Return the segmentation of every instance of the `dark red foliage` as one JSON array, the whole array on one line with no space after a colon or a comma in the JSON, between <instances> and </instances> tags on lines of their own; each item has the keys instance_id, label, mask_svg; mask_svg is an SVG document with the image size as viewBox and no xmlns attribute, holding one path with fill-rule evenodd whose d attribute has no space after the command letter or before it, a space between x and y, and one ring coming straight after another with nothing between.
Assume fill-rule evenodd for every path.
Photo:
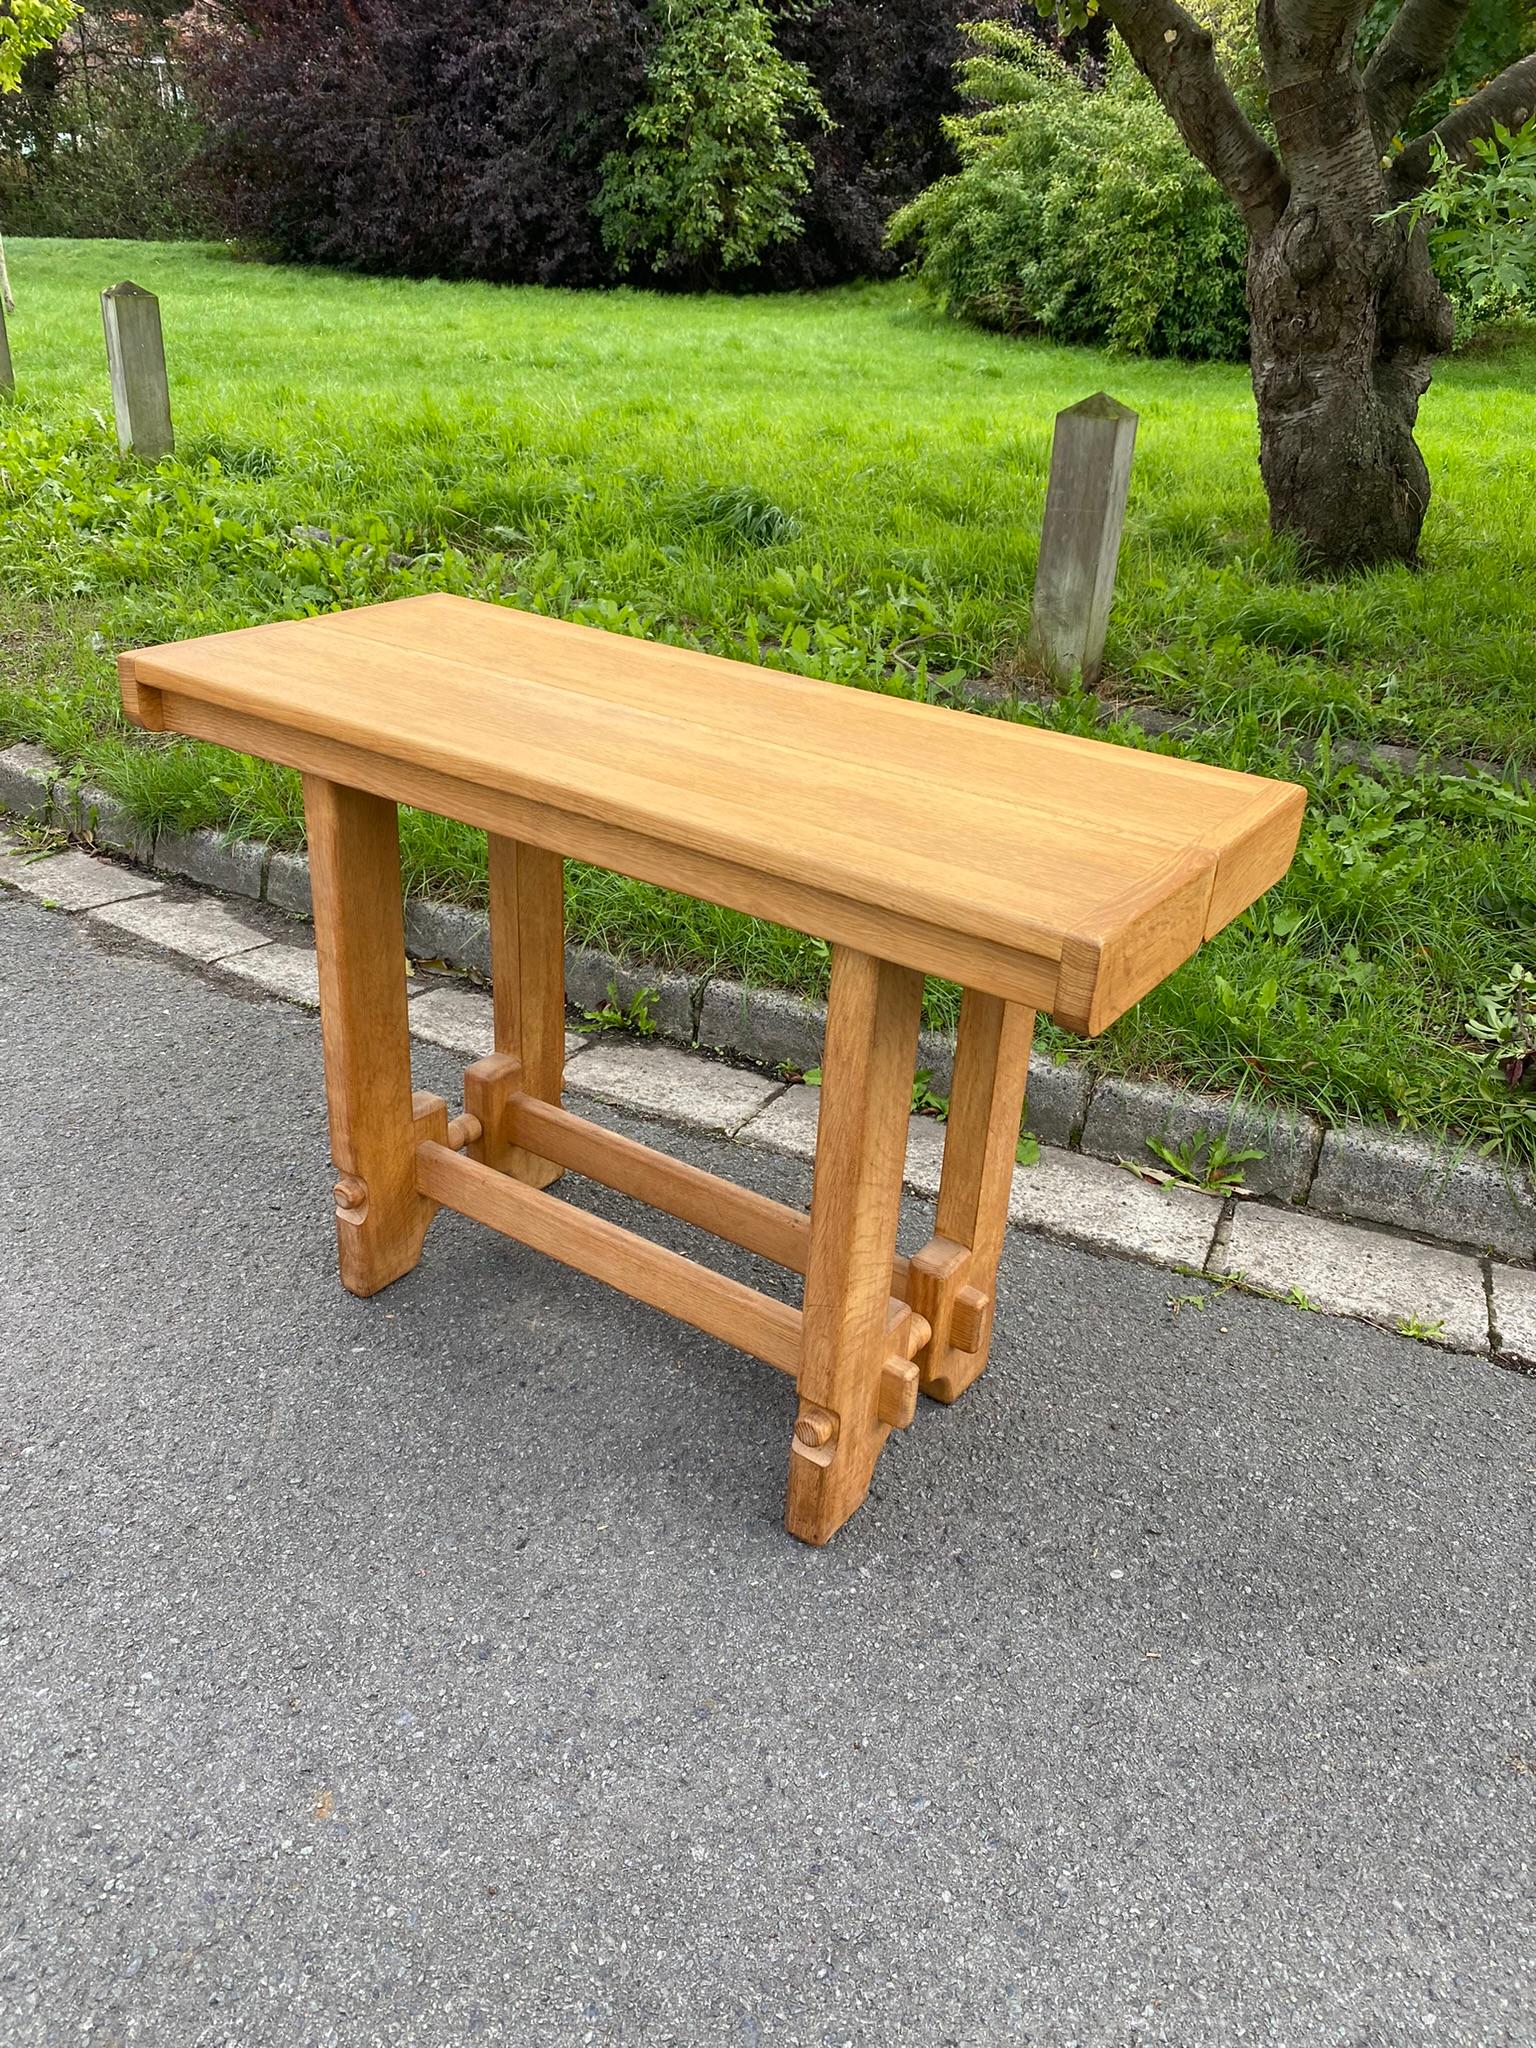
<instances>
[{"instance_id":1,"label":"dark red foliage","mask_svg":"<svg viewBox=\"0 0 1536 2048\"><path fill-rule=\"evenodd\" d=\"M1005 0L830 0L809 10L785 10L776 37L785 54L807 66L831 118L831 129L805 137L815 160L814 184L805 206L803 234L772 252L762 267L762 281L782 285L813 285L888 272L896 265L883 246L885 222L893 211L954 165L940 126L944 115L957 110L952 70L963 49L957 20L1014 13Z\"/></svg>"},{"instance_id":2,"label":"dark red foliage","mask_svg":"<svg viewBox=\"0 0 1536 2048\"><path fill-rule=\"evenodd\" d=\"M229 0L203 20L191 64L194 91L209 128L207 168L229 231L289 257L382 271L574 285L608 282L612 275L592 210L604 156L623 141L629 114L641 96L657 11L644 0ZM833 126L805 134L816 163L803 234L776 249L748 284L798 287L890 270L882 238L889 213L952 166L940 123L956 106L952 68L962 49L956 19L1003 15L1048 34L1028 0L830 0L776 10L779 46L810 70Z\"/></svg>"},{"instance_id":3,"label":"dark red foliage","mask_svg":"<svg viewBox=\"0 0 1536 2048\"><path fill-rule=\"evenodd\" d=\"M194 90L210 131L207 166L230 231L293 257L373 270L565 284L602 282L608 271L591 208L603 156L619 143L642 85L650 15L640 0L316 0L246 0L215 17L192 58Z\"/></svg>"}]
</instances>

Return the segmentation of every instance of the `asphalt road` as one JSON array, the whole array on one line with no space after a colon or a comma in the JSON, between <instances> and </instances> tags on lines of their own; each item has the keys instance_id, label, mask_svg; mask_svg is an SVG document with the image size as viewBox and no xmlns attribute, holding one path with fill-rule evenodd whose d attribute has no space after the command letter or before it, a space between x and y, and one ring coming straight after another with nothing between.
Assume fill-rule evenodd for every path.
<instances>
[{"instance_id":1,"label":"asphalt road","mask_svg":"<svg viewBox=\"0 0 1536 2048\"><path fill-rule=\"evenodd\" d=\"M1015 1236L992 1370L967 1399L892 1442L866 1508L824 1553L794 1545L779 1524L792 1398L779 1376L450 1217L439 1220L420 1270L369 1304L334 1280L316 1024L0 896L0 2043L34 2044L777 2044L793 2048L1144 2044L1520 2044L1536 2041L1532 1898L1536 1792L1531 1561L1536 1382L1380 1332L1233 1295L1170 1307L1199 1284ZM669 1136L687 1155L802 1194L801 1169L772 1157ZM425 1056L422 1083L452 1091L448 1058Z\"/></svg>"}]
</instances>

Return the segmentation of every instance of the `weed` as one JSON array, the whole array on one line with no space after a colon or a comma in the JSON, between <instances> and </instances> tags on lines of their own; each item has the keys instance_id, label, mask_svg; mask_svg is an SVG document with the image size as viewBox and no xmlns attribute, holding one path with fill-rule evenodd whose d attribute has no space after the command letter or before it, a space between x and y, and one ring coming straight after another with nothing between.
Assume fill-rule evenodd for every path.
<instances>
[{"instance_id":1,"label":"weed","mask_svg":"<svg viewBox=\"0 0 1536 2048\"><path fill-rule=\"evenodd\" d=\"M1482 1015L1468 1021L1467 1030L1485 1049L1478 1057L1497 1070L1511 1089L1519 1088L1530 1076L1536 1059L1536 974L1519 964L1512 967L1502 984L1482 997Z\"/></svg>"},{"instance_id":2,"label":"weed","mask_svg":"<svg viewBox=\"0 0 1536 2048\"><path fill-rule=\"evenodd\" d=\"M1445 1326L1443 1320L1426 1321L1411 1315L1398 1320L1395 1326L1398 1333L1403 1336L1429 1342L1443 1342L1445 1337Z\"/></svg>"},{"instance_id":3,"label":"weed","mask_svg":"<svg viewBox=\"0 0 1536 2048\"><path fill-rule=\"evenodd\" d=\"M654 1037L658 1028L652 1008L657 991L646 988L638 989L627 1004L621 1001L615 982L610 981L607 988L607 1002L598 1008L583 1010L583 1021L591 1032L624 1031L643 1038Z\"/></svg>"},{"instance_id":4,"label":"weed","mask_svg":"<svg viewBox=\"0 0 1536 2048\"><path fill-rule=\"evenodd\" d=\"M940 1121L946 1120L949 1114L950 1098L935 1092L931 1087L932 1073L930 1069L919 1069L914 1076L910 1104L912 1113L930 1116Z\"/></svg>"},{"instance_id":5,"label":"weed","mask_svg":"<svg viewBox=\"0 0 1536 2048\"><path fill-rule=\"evenodd\" d=\"M69 845L68 835L57 828L38 819L22 817L7 820L7 831L25 863L40 860L64 851Z\"/></svg>"},{"instance_id":6,"label":"weed","mask_svg":"<svg viewBox=\"0 0 1536 2048\"><path fill-rule=\"evenodd\" d=\"M1179 1143L1159 1138L1146 1140L1148 1149L1163 1162L1164 1171L1133 1160L1120 1162L1139 1176L1162 1185L1188 1186L1200 1192L1224 1197L1249 1193L1241 1178L1241 1166L1266 1156L1261 1149L1231 1146L1222 1134Z\"/></svg>"}]
</instances>

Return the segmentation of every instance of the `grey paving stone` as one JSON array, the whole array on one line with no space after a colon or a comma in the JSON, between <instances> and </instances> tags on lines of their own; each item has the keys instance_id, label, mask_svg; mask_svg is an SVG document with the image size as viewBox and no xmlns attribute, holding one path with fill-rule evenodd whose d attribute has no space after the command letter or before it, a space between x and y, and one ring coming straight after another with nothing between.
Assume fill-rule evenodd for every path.
<instances>
[{"instance_id":1,"label":"grey paving stone","mask_svg":"<svg viewBox=\"0 0 1536 2048\"><path fill-rule=\"evenodd\" d=\"M307 859L303 854L274 849L267 857L264 891L265 900L278 907L303 917L311 917L313 909L311 887Z\"/></svg>"},{"instance_id":2,"label":"grey paving stone","mask_svg":"<svg viewBox=\"0 0 1536 2048\"><path fill-rule=\"evenodd\" d=\"M1025 1117L1026 1126L1042 1143L1065 1149L1077 1145L1086 1118L1092 1082L1090 1072L1076 1061L1056 1061L1048 1054L1036 1050L1030 1059Z\"/></svg>"},{"instance_id":3,"label":"grey paving stone","mask_svg":"<svg viewBox=\"0 0 1536 2048\"><path fill-rule=\"evenodd\" d=\"M1492 1268L1492 1320L1498 1356L1529 1366L1536 1366L1536 1271L1493 1263Z\"/></svg>"},{"instance_id":4,"label":"grey paving stone","mask_svg":"<svg viewBox=\"0 0 1536 2048\"><path fill-rule=\"evenodd\" d=\"M484 911L427 898L409 897L405 907L406 948L413 958L443 961L452 966L490 975L491 967L488 919Z\"/></svg>"},{"instance_id":5,"label":"grey paving stone","mask_svg":"<svg viewBox=\"0 0 1536 2048\"><path fill-rule=\"evenodd\" d=\"M1481 1265L1471 1256L1292 1209L1240 1204L1232 1218L1220 1267L1259 1288L1283 1296L1296 1293L1321 1310L1401 1328L1411 1322L1455 1348L1483 1354L1489 1350L1489 1315Z\"/></svg>"},{"instance_id":6,"label":"grey paving stone","mask_svg":"<svg viewBox=\"0 0 1536 2048\"><path fill-rule=\"evenodd\" d=\"M152 860L154 833L131 813L122 801L94 784L71 786L62 780L54 785L52 814L61 829L96 846L119 853L146 865Z\"/></svg>"},{"instance_id":7,"label":"grey paving stone","mask_svg":"<svg viewBox=\"0 0 1536 2048\"><path fill-rule=\"evenodd\" d=\"M741 1140L804 1159L814 1158L821 1090L813 1085L797 1084L786 1088L767 1103L736 1133Z\"/></svg>"},{"instance_id":8,"label":"grey paving stone","mask_svg":"<svg viewBox=\"0 0 1536 2048\"><path fill-rule=\"evenodd\" d=\"M319 1006L319 988L316 956L312 948L285 942L276 942L229 957L220 964L220 973L251 984L281 999L313 1009Z\"/></svg>"},{"instance_id":9,"label":"grey paving stone","mask_svg":"<svg viewBox=\"0 0 1536 2048\"><path fill-rule=\"evenodd\" d=\"M739 1141L805 1159L814 1159L822 1089L813 1085L796 1084L784 1090L736 1132ZM941 1175L945 1126L934 1118L916 1115L910 1117L904 1176L907 1185L922 1195L936 1196Z\"/></svg>"},{"instance_id":10,"label":"grey paving stone","mask_svg":"<svg viewBox=\"0 0 1536 2048\"><path fill-rule=\"evenodd\" d=\"M85 911L134 898L153 897L161 887L148 875L72 850L36 858L23 852L0 854L0 880L48 907L74 912Z\"/></svg>"},{"instance_id":11,"label":"grey paving stone","mask_svg":"<svg viewBox=\"0 0 1536 2048\"><path fill-rule=\"evenodd\" d=\"M46 751L29 743L20 743L0 752L0 808L22 817L45 817L51 812L51 784L59 772L58 765Z\"/></svg>"},{"instance_id":12,"label":"grey paving stone","mask_svg":"<svg viewBox=\"0 0 1536 2048\"><path fill-rule=\"evenodd\" d=\"M946 1098L952 1093L955 1046L954 1034L926 1031L920 1032L915 1062L915 1073L926 1072L929 1077L925 1085L936 1096Z\"/></svg>"},{"instance_id":13,"label":"grey paving stone","mask_svg":"<svg viewBox=\"0 0 1536 2048\"><path fill-rule=\"evenodd\" d=\"M409 1006L412 1035L470 1059L486 1058L494 1049L494 1006L491 996L478 988L441 985L423 990ZM565 1059L569 1060L590 1042L580 1034L567 1030L564 1036Z\"/></svg>"},{"instance_id":14,"label":"grey paving stone","mask_svg":"<svg viewBox=\"0 0 1536 2048\"><path fill-rule=\"evenodd\" d=\"M242 923L218 898L181 899L163 893L105 905L90 912L91 919L192 959L211 963L270 944L269 934Z\"/></svg>"},{"instance_id":15,"label":"grey paving stone","mask_svg":"<svg viewBox=\"0 0 1536 2048\"><path fill-rule=\"evenodd\" d=\"M699 1044L726 1049L770 1068L785 1066L802 1072L820 1065L825 1031L825 1006L806 998L775 989L753 987L718 976L705 989L698 1027Z\"/></svg>"},{"instance_id":16,"label":"grey paving stone","mask_svg":"<svg viewBox=\"0 0 1536 2048\"><path fill-rule=\"evenodd\" d=\"M907 1185L924 1196L936 1197L939 1189L946 1129L944 1124L932 1117L913 1115L909 1121L904 1177Z\"/></svg>"},{"instance_id":17,"label":"grey paving stone","mask_svg":"<svg viewBox=\"0 0 1536 2048\"><path fill-rule=\"evenodd\" d=\"M826 1017L825 1004L784 990L751 986L719 976L708 983L703 996L697 1035L699 1044L722 1049L774 1069L783 1067L803 1072L819 1066L823 1055ZM925 1031L919 1037L914 1071L928 1073L928 1085L935 1094L947 1096L952 1085L954 1053L953 1034Z\"/></svg>"},{"instance_id":18,"label":"grey paving stone","mask_svg":"<svg viewBox=\"0 0 1536 2048\"><path fill-rule=\"evenodd\" d=\"M410 1004L411 1034L474 1060L488 1056L494 1049L494 1014L492 998L479 990L439 986L417 996Z\"/></svg>"},{"instance_id":19,"label":"grey paving stone","mask_svg":"<svg viewBox=\"0 0 1536 2048\"><path fill-rule=\"evenodd\" d=\"M179 876L230 894L259 899L263 892L263 877L267 857L266 848L256 841L232 838L211 829L201 829L185 834L161 832L155 843L154 866L161 871Z\"/></svg>"},{"instance_id":20,"label":"grey paving stone","mask_svg":"<svg viewBox=\"0 0 1536 2048\"><path fill-rule=\"evenodd\" d=\"M1390 1224L1520 1259L1536 1254L1536 1205L1528 1178L1472 1154L1455 1155L1418 1138L1347 1125L1326 1134L1308 1204L1322 1213Z\"/></svg>"},{"instance_id":21,"label":"grey paving stone","mask_svg":"<svg viewBox=\"0 0 1536 2048\"><path fill-rule=\"evenodd\" d=\"M578 1013L602 1009L615 997L620 1008L626 1010L642 990L649 991L649 1010L661 1037L680 1045L693 1044L697 980L675 972L628 963L599 949L570 945L565 950L566 1001Z\"/></svg>"},{"instance_id":22,"label":"grey paving stone","mask_svg":"<svg viewBox=\"0 0 1536 2048\"><path fill-rule=\"evenodd\" d=\"M1011 1222L1077 1243L1129 1254L1167 1264L1202 1269L1210 1251L1221 1209L1216 1200L1186 1189L1163 1188L1143 1181L1120 1166L1055 1148L1043 1147L1037 1164L1015 1169L1010 1205Z\"/></svg>"},{"instance_id":23,"label":"grey paving stone","mask_svg":"<svg viewBox=\"0 0 1536 2048\"><path fill-rule=\"evenodd\" d=\"M1095 1084L1082 1133L1081 1150L1102 1159L1152 1159L1145 1142L1154 1136L1182 1145L1223 1136L1234 1146L1258 1149L1265 1156L1242 1165L1243 1183L1256 1193L1272 1194L1291 1202L1305 1199L1316 1165L1323 1132L1317 1123L1296 1113L1199 1093L1164 1083L1105 1077Z\"/></svg>"},{"instance_id":24,"label":"grey paving stone","mask_svg":"<svg viewBox=\"0 0 1536 2048\"><path fill-rule=\"evenodd\" d=\"M767 1102L782 1084L669 1046L606 1035L589 1043L572 1065L570 1088L644 1113L667 1118L694 1129L734 1133Z\"/></svg>"}]
</instances>

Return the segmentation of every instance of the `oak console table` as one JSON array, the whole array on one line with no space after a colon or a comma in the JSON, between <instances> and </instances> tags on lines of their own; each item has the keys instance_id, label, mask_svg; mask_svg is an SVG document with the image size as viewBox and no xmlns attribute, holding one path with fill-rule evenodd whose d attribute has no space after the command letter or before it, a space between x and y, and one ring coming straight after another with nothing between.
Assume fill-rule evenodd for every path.
<instances>
[{"instance_id":1,"label":"oak console table","mask_svg":"<svg viewBox=\"0 0 1536 2048\"><path fill-rule=\"evenodd\" d=\"M341 1279L368 1296L414 1267L436 1209L451 1207L759 1357L796 1380L786 1523L795 1536L821 1544L861 1505L887 1434L913 1420L918 1392L953 1401L984 1369L1035 1012L1089 1034L1112 1022L1285 872L1297 841L1304 793L1292 785L836 686L453 597L430 596L213 636L122 656L121 689L128 716L149 731L191 735L302 770L310 851ZM575 1117L564 1109L563 855L799 928L831 942L832 968L813 1197L806 1215ZM463 1113L412 1089L396 807L402 801L487 831L496 1051L465 1070ZM895 1246L923 973L950 976L964 991L934 1236L910 1259ZM544 1192L564 1168L594 1178L805 1276L797 1310Z\"/></svg>"}]
</instances>

